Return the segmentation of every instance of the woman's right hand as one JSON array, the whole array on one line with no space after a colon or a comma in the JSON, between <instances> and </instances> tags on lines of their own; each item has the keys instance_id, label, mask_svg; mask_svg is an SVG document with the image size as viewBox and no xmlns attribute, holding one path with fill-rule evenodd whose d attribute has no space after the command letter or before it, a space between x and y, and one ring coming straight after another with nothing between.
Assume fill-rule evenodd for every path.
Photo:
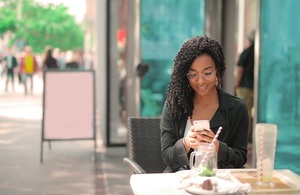
<instances>
[{"instance_id":1,"label":"woman's right hand","mask_svg":"<svg viewBox=\"0 0 300 195\"><path fill-rule=\"evenodd\" d=\"M187 136L186 135L183 139L184 146L185 144L186 151L188 151L192 148L196 150L199 144L198 137L197 138L198 133L196 133L193 126L190 127L192 128L190 128L188 133Z\"/></svg>"}]
</instances>

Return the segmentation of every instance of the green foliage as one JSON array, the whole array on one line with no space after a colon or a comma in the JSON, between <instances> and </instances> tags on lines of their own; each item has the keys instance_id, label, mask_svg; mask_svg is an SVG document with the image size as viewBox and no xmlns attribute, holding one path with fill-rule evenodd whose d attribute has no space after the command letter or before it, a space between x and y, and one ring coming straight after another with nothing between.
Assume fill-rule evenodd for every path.
<instances>
[{"instance_id":1,"label":"green foliage","mask_svg":"<svg viewBox=\"0 0 300 195\"><path fill-rule=\"evenodd\" d=\"M12 31L16 30L16 16L17 12L16 9L16 5L14 1L4 0L0 0L0 37L2 37L6 31Z\"/></svg>"},{"instance_id":2,"label":"green foliage","mask_svg":"<svg viewBox=\"0 0 300 195\"><path fill-rule=\"evenodd\" d=\"M59 5L50 4L46 5L38 3L33 0L22 0L22 18L17 21L17 0L0 0L0 36L9 31L11 31L14 35L11 40L11 44L16 44L22 40L28 45L31 45L34 51L39 53L43 52L44 48L49 45L61 48L61 50L78 49L83 49L83 39L84 35L83 26L77 24L74 17L68 13L68 8L61 4Z\"/></svg>"}]
</instances>

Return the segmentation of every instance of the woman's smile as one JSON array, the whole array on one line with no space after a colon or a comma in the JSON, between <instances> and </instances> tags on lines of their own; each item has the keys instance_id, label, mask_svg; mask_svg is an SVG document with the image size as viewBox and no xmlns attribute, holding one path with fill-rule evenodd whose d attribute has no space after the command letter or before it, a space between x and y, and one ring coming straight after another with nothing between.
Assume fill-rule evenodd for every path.
<instances>
[{"instance_id":1,"label":"woman's smile","mask_svg":"<svg viewBox=\"0 0 300 195\"><path fill-rule=\"evenodd\" d=\"M203 85L197 86L196 85L197 90L202 91L203 91L207 90L208 86L208 84Z\"/></svg>"}]
</instances>

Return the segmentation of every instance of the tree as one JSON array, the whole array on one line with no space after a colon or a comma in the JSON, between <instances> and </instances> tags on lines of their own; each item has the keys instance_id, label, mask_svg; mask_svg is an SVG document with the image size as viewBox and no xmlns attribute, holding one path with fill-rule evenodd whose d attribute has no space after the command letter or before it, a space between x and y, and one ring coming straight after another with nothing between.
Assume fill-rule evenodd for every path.
<instances>
[{"instance_id":1,"label":"tree","mask_svg":"<svg viewBox=\"0 0 300 195\"><path fill-rule=\"evenodd\" d=\"M15 31L16 23L17 22L16 19L17 11L15 5L12 0L1 0L0 3L0 37L2 37L6 31Z\"/></svg>"},{"instance_id":2,"label":"tree","mask_svg":"<svg viewBox=\"0 0 300 195\"><path fill-rule=\"evenodd\" d=\"M22 10L21 8L22 15L21 19L17 20L17 0L0 0L0 36L3 36L7 32L12 32L13 36L10 41L10 44L17 44L21 40L25 41L26 44L32 46L33 50L40 53L43 52L44 48L49 45L61 48L62 50L83 49L83 39L84 35L83 26L77 24L74 17L68 13L68 8L61 4L57 5L51 4L44 5L33 0L22 0Z\"/></svg>"}]
</instances>

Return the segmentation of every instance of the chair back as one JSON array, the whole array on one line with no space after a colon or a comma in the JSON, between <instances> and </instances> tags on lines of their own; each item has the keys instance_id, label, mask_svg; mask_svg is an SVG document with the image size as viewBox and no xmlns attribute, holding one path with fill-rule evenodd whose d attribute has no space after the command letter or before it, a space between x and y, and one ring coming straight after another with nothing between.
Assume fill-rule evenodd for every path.
<instances>
[{"instance_id":1,"label":"chair back","mask_svg":"<svg viewBox=\"0 0 300 195\"><path fill-rule=\"evenodd\" d=\"M128 117L129 135L129 147L128 145L129 151L129 158L133 160L139 164L147 173L161 173L165 170L166 166L162 158L161 152L160 125L160 118L135 117Z\"/></svg>"}]
</instances>

